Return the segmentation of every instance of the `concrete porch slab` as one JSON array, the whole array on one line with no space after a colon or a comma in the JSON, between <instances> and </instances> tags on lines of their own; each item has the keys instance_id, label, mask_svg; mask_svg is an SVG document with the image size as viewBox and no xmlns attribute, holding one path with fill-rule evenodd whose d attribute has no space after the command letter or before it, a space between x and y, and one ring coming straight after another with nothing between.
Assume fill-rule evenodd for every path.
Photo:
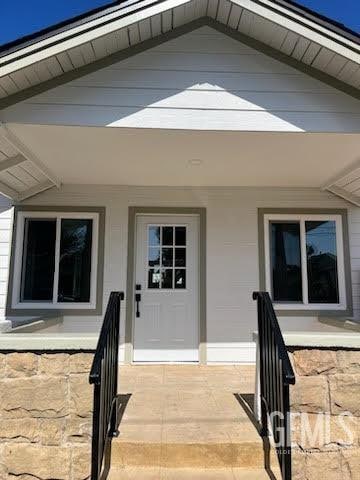
<instances>
[{"instance_id":1,"label":"concrete porch slab","mask_svg":"<svg viewBox=\"0 0 360 480\"><path fill-rule=\"evenodd\" d=\"M112 467L120 469L125 478L162 478L167 479L194 478L240 478L263 478L264 453L262 441L254 424L251 411L255 388L255 366L150 365L121 366L119 374L119 392L124 407L119 429L121 434L112 442ZM242 476L244 468L251 470L253 476Z\"/></svg>"}]
</instances>

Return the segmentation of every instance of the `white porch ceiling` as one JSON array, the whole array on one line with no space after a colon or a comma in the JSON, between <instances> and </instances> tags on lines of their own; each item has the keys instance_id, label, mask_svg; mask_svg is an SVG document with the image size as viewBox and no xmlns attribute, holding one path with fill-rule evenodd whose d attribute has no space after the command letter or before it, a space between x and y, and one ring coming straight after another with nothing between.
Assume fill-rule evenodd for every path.
<instances>
[{"instance_id":1,"label":"white porch ceiling","mask_svg":"<svg viewBox=\"0 0 360 480\"><path fill-rule=\"evenodd\" d=\"M54 186L59 186L60 182L57 179L49 170L6 126L0 124L0 193L16 201L21 201Z\"/></svg>"},{"instance_id":2,"label":"white porch ceiling","mask_svg":"<svg viewBox=\"0 0 360 480\"><path fill-rule=\"evenodd\" d=\"M104 127L78 127L10 124L11 129L62 183L80 184L193 186L246 186L315 187L320 188L341 171L351 168L359 160L360 144L360 134L291 133L159 130L149 129L111 129Z\"/></svg>"},{"instance_id":3,"label":"white porch ceiling","mask_svg":"<svg viewBox=\"0 0 360 480\"><path fill-rule=\"evenodd\" d=\"M331 192L360 207L360 160L357 160L351 165L347 168L344 169L339 173L330 179L322 188Z\"/></svg>"},{"instance_id":4,"label":"white porch ceiling","mask_svg":"<svg viewBox=\"0 0 360 480\"><path fill-rule=\"evenodd\" d=\"M294 60L298 61L357 89L360 89L360 49L358 44L302 16L268 0L255 1L249 0L167 0L158 3L148 0L141 3L142 10L138 11L138 2L125 2L124 6L115 12L83 25L75 27L0 58L0 97L7 97L80 68L150 39L155 38L197 19L206 17L217 21L235 31L257 40Z\"/></svg>"}]
</instances>

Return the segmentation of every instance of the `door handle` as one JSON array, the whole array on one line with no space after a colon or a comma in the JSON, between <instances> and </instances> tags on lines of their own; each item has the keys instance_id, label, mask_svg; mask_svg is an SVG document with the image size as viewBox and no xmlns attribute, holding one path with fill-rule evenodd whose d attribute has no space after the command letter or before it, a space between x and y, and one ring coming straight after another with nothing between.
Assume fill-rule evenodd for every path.
<instances>
[{"instance_id":1,"label":"door handle","mask_svg":"<svg viewBox=\"0 0 360 480\"><path fill-rule=\"evenodd\" d=\"M141 299L141 295L142 294L138 293L141 289L141 285L137 284L136 287L135 299L136 305L136 318L139 318L140 316L140 310L139 306Z\"/></svg>"}]
</instances>

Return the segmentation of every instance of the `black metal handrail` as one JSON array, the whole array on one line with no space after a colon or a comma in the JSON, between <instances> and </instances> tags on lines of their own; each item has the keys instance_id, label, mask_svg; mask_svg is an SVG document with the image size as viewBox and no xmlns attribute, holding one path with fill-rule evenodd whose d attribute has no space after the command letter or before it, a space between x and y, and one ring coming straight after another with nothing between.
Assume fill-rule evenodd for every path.
<instances>
[{"instance_id":1,"label":"black metal handrail","mask_svg":"<svg viewBox=\"0 0 360 480\"><path fill-rule=\"evenodd\" d=\"M291 447L289 386L295 384L295 377L294 373L270 296L267 292L253 292L253 299L257 300L258 318L258 335L260 367L261 423L261 435L269 438L269 424L272 431L283 480L291 480Z\"/></svg>"},{"instance_id":2,"label":"black metal handrail","mask_svg":"<svg viewBox=\"0 0 360 480\"><path fill-rule=\"evenodd\" d=\"M123 292L112 292L109 299L89 377L89 382L94 385L93 402L93 419L92 442L91 471L91 480L98 480L101 478L104 460L104 455L109 439L117 435L118 422L117 417L118 410L117 401L118 361L119 337L120 313L120 304L124 297Z\"/></svg>"}]
</instances>

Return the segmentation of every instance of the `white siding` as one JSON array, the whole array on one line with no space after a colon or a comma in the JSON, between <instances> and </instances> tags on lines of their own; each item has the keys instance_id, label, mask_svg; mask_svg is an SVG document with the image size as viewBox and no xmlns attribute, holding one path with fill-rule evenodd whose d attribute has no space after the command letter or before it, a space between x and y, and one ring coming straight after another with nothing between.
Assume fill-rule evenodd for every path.
<instances>
[{"instance_id":1,"label":"white siding","mask_svg":"<svg viewBox=\"0 0 360 480\"><path fill-rule=\"evenodd\" d=\"M13 209L10 201L6 198L0 195L0 321L4 318L5 314L6 301L8 285L8 281L10 257L12 235L13 219Z\"/></svg>"},{"instance_id":2,"label":"white siding","mask_svg":"<svg viewBox=\"0 0 360 480\"><path fill-rule=\"evenodd\" d=\"M210 130L345 132L360 132L360 102L336 90L209 27L201 28L91 74L58 87L13 106L0 113L0 118L6 122L148 128L162 128Z\"/></svg>"},{"instance_id":3,"label":"white siding","mask_svg":"<svg viewBox=\"0 0 360 480\"><path fill-rule=\"evenodd\" d=\"M350 252L351 256L352 278L353 297L354 313L354 318L360 319L360 208L352 207L350 213L349 223L350 237Z\"/></svg>"},{"instance_id":4,"label":"white siding","mask_svg":"<svg viewBox=\"0 0 360 480\"><path fill-rule=\"evenodd\" d=\"M39 195L34 200L25 202L41 205L106 206L104 299L105 303L111 290L126 290L128 206L206 207L207 211L207 305L208 361L244 361L254 359L252 333L256 328L255 302L251 298L252 291L259 289L258 240L258 208L280 207L297 208L348 208L350 215L351 249L356 316L360 317L360 303L358 298L360 293L360 208L353 207L332 195L315 189L233 188L198 188L138 187L68 185L59 190L54 189ZM75 332L99 331L102 317L71 316L64 318L63 330ZM279 317L284 330L318 331L326 328L314 317ZM122 314L121 341L123 345L125 310Z\"/></svg>"}]
</instances>

